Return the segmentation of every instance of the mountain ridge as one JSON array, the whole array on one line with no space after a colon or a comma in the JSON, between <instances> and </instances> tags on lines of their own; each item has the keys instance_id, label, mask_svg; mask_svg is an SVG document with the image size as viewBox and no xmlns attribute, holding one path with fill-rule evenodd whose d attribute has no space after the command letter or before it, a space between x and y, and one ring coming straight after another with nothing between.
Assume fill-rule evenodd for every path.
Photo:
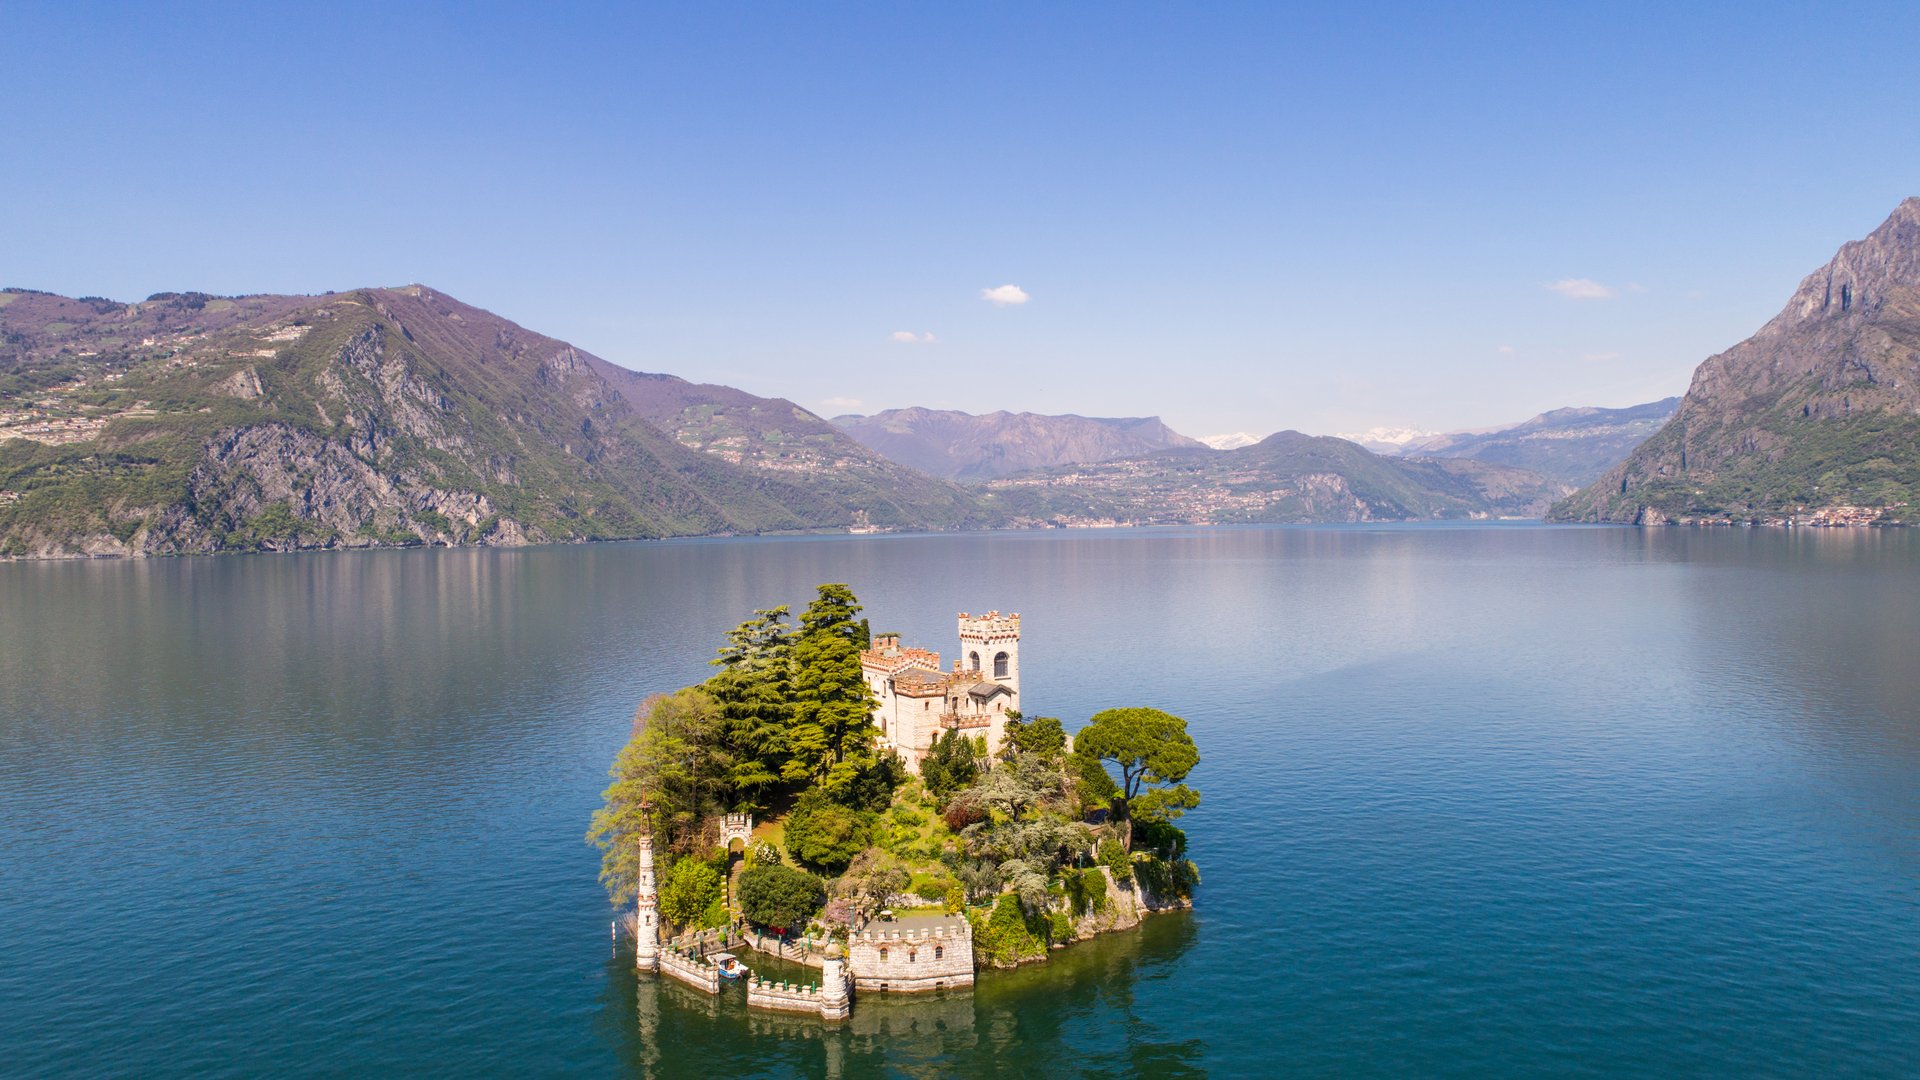
<instances>
[{"instance_id":1,"label":"mountain ridge","mask_svg":"<svg viewBox=\"0 0 1920 1080\"><path fill-rule=\"evenodd\" d=\"M1165 449L1203 445L1167 427L1159 417L1088 417L1079 415L1000 411L980 414L915 406L868 415L842 415L831 422L874 451L934 476L961 481L982 481L1029 469L1103 461Z\"/></svg>"},{"instance_id":2,"label":"mountain ridge","mask_svg":"<svg viewBox=\"0 0 1920 1080\"><path fill-rule=\"evenodd\" d=\"M887 461L792 404L626 370L426 286L296 296L163 293L134 304L16 289L0 293L0 555L45 557L445 544L510 544L844 527L866 519L888 527L949 528L997 521L975 496Z\"/></svg>"},{"instance_id":3,"label":"mountain ridge","mask_svg":"<svg viewBox=\"0 0 1920 1080\"><path fill-rule=\"evenodd\" d=\"M1778 314L1743 341L1699 364L1674 416L1621 464L1553 509L1554 519L1640 523L1911 523L1920 499L1920 198L1909 197L1866 237L1844 243L1827 263L1804 278Z\"/></svg>"}]
</instances>

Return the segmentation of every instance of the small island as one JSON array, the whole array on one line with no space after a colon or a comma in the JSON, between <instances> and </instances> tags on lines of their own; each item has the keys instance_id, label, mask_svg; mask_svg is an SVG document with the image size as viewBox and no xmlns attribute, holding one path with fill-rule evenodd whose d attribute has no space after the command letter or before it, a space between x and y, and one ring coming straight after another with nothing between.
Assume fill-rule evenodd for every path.
<instances>
[{"instance_id":1,"label":"small island","mask_svg":"<svg viewBox=\"0 0 1920 1080\"><path fill-rule=\"evenodd\" d=\"M709 680L642 703L587 838L603 850L600 878L618 907L638 965L715 994L727 979L746 978L749 1006L845 1018L856 992L918 992L971 986L978 967L1016 967L1099 933L1133 927L1152 912L1186 908L1200 879L1176 820L1201 799L1184 781L1200 757L1183 719L1149 707L1107 708L1070 737L1057 717L1027 716L1020 706L1020 615L958 616L960 655L944 670L938 652L903 646L897 633L873 633L847 584L824 584L793 626L786 607L761 610L728 634ZM760 979L733 951L768 954L819 971L819 983Z\"/></svg>"}]
</instances>

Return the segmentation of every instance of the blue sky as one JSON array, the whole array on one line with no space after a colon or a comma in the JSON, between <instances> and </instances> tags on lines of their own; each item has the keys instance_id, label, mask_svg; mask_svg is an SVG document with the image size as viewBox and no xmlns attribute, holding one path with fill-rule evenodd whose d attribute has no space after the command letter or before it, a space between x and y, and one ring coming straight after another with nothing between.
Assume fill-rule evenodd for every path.
<instances>
[{"instance_id":1,"label":"blue sky","mask_svg":"<svg viewBox=\"0 0 1920 1080\"><path fill-rule=\"evenodd\" d=\"M561 7L68 5L0 4L0 283L136 300L156 291L303 292L421 281L623 364L790 398L826 414L908 405L1161 416L1186 433L1483 426L1570 404L1626 405L1682 391L1694 364L1757 329L1807 273L1920 189L1920 67L1910 56L1920 13L1913 5L1032 5ZM1026 302L994 304L984 290L1018 285Z\"/></svg>"}]
</instances>

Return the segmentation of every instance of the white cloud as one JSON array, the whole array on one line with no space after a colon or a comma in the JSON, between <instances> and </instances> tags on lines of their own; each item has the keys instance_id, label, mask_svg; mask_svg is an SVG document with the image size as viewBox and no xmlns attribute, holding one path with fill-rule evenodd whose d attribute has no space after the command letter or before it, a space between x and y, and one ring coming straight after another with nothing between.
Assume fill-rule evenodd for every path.
<instances>
[{"instance_id":1,"label":"white cloud","mask_svg":"<svg viewBox=\"0 0 1920 1080\"><path fill-rule=\"evenodd\" d=\"M1497 347L1497 352L1503 355L1514 355L1516 351L1514 346L1507 344L1503 344Z\"/></svg>"},{"instance_id":2,"label":"white cloud","mask_svg":"<svg viewBox=\"0 0 1920 1080\"><path fill-rule=\"evenodd\" d=\"M1566 298L1577 300L1592 300L1609 299L1618 294L1616 289L1593 280L1584 278L1570 278L1549 283L1544 287Z\"/></svg>"},{"instance_id":3,"label":"white cloud","mask_svg":"<svg viewBox=\"0 0 1920 1080\"><path fill-rule=\"evenodd\" d=\"M1619 359L1621 355L1619 352L1598 352L1583 354L1582 360L1592 362L1604 362Z\"/></svg>"},{"instance_id":4,"label":"white cloud","mask_svg":"<svg viewBox=\"0 0 1920 1080\"><path fill-rule=\"evenodd\" d=\"M890 340L904 344L932 344L937 340L931 332L917 334L911 331L895 331L890 336Z\"/></svg>"},{"instance_id":5,"label":"white cloud","mask_svg":"<svg viewBox=\"0 0 1920 1080\"><path fill-rule=\"evenodd\" d=\"M996 306L1014 306L1026 304L1030 297L1024 289L1013 283L981 290L981 297Z\"/></svg>"},{"instance_id":6,"label":"white cloud","mask_svg":"<svg viewBox=\"0 0 1920 1080\"><path fill-rule=\"evenodd\" d=\"M834 409L857 409L863 405L863 400L849 397L831 397L822 400L821 404Z\"/></svg>"}]
</instances>

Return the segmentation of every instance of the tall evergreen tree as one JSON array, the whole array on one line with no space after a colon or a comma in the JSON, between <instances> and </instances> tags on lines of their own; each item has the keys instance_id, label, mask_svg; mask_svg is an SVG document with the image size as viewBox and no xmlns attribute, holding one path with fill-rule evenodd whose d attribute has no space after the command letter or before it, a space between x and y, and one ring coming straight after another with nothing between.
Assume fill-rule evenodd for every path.
<instances>
[{"instance_id":1,"label":"tall evergreen tree","mask_svg":"<svg viewBox=\"0 0 1920 1080\"><path fill-rule=\"evenodd\" d=\"M793 649L794 669L793 692L795 711L791 734L793 754L785 769L786 779L814 778L828 791L846 787L874 764L875 729L871 718L876 702L862 675L859 659L862 625L855 619L861 608L848 585L835 583L819 585L818 595L802 615L799 638Z\"/></svg>"},{"instance_id":2,"label":"tall evergreen tree","mask_svg":"<svg viewBox=\"0 0 1920 1080\"><path fill-rule=\"evenodd\" d=\"M793 754L789 730L794 718L792 697L793 631L786 623L788 608L763 609L728 633L728 640L712 663L722 669L707 681L706 690L719 706L723 717L723 739L735 751L730 777L739 799L759 810L782 781Z\"/></svg>"}]
</instances>

